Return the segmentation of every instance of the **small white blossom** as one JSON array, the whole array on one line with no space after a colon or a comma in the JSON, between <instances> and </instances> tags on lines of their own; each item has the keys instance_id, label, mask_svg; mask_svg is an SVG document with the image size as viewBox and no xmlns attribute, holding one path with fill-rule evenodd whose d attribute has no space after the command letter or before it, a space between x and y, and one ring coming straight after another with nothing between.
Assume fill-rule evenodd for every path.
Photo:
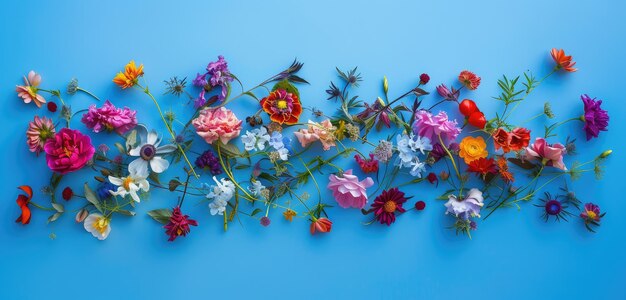
<instances>
[{"instance_id":1,"label":"small white blossom","mask_svg":"<svg viewBox=\"0 0 626 300\"><path fill-rule=\"evenodd\" d=\"M232 182L224 178L222 178L219 182L214 175L213 179L217 184L209 187L210 191L206 197L213 200L209 205L210 211L212 215L218 214L221 215L223 214L226 208L228 202L234 195L236 187Z\"/></svg>"},{"instance_id":2,"label":"small white blossom","mask_svg":"<svg viewBox=\"0 0 626 300\"><path fill-rule=\"evenodd\" d=\"M244 145L245 150L249 151L256 150L265 150L266 144L270 141L270 137L265 127L261 127L250 131L246 131L246 134L242 135L242 141Z\"/></svg>"},{"instance_id":3,"label":"small white blossom","mask_svg":"<svg viewBox=\"0 0 626 300\"><path fill-rule=\"evenodd\" d=\"M261 195L261 193L266 187L258 180L254 180L253 178L252 182L252 186L248 187L249 191L255 196L257 196Z\"/></svg>"}]
</instances>

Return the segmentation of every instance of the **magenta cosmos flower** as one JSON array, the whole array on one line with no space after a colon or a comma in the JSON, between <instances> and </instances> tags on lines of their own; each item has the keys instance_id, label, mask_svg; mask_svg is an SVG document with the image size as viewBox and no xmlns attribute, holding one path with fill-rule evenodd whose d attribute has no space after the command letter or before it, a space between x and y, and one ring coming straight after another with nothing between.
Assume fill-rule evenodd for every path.
<instances>
[{"instance_id":1,"label":"magenta cosmos flower","mask_svg":"<svg viewBox=\"0 0 626 300\"><path fill-rule=\"evenodd\" d=\"M581 119L585 122L584 128L583 128L586 133L587 141L594 137L598 137L600 131L607 131L608 124L609 120L609 116L606 110L601 109L602 100L598 100L592 99L586 94L581 96L584 106L584 114Z\"/></svg>"},{"instance_id":2,"label":"magenta cosmos flower","mask_svg":"<svg viewBox=\"0 0 626 300\"><path fill-rule=\"evenodd\" d=\"M358 177L352 174L352 170L347 170L340 176L332 174L328 177L330 181L327 187L332 191L335 199L342 208L354 207L355 208L363 208L367 202L367 196L366 189L374 184L373 180L369 177L360 182Z\"/></svg>"},{"instance_id":3,"label":"magenta cosmos flower","mask_svg":"<svg viewBox=\"0 0 626 300\"><path fill-rule=\"evenodd\" d=\"M53 138L49 138L44 147L46 154L46 160L49 168L53 171L64 174L78 170L85 166L94 155L95 149L92 144L89 136L83 134L77 130L72 130L67 128L62 128Z\"/></svg>"},{"instance_id":4,"label":"magenta cosmos flower","mask_svg":"<svg viewBox=\"0 0 626 300\"><path fill-rule=\"evenodd\" d=\"M217 108L208 108L201 111L198 117L191 122L196 129L196 133L204 139L207 143L211 144L219 139L223 144L227 144L232 139L238 137L242 128L242 121L238 119L232 111L223 107Z\"/></svg>"},{"instance_id":5,"label":"magenta cosmos flower","mask_svg":"<svg viewBox=\"0 0 626 300\"><path fill-rule=\"evenodd\" d=\"M396 218L395 214L398 212L402 213L406 211L402 206L407 200L404 193L397 188L393 188L388 190L383 191L374 201L372 205L372 210L374 211L376 220L377 220L382 224L386 224L389 226L395 222Z\"/></svg>"},{"instance_id":6,"label":"magenta cosmos flower","mask_svg":"<svg viewBox=\"0 0 626 300\"><path fill-rule=\"evenodd\" d=\"M126 133L137 125L136 111L131 110L127 107L122 108L116 108L108 99L101 108L96 108L95 104L89 107L88 112L84 114L81 121L89 128L97 133L103 130L111 131L115 131L120 134Z\"/></svg>"},{"instance_id":7,"label":"magenta cosmos flower","mask_svg":"<svg viewBox=\"0 0 626 300\"><path fill-rule=\"evenodd\" d=\"M24 85L20 86L16 86L16 91L19 97L23 99L24 103L28 103L33 102L39 107L41 107L43 103L46 103L46 99L44 97L37 93L41 82L41 76L32 70L28 73L28 77L24 77Z\"/></svg>"},{"instance_id":8,"label":"magenta cosmos flower","mask_svg":"<svg viewBox=\"0 0 626 300\"><path fill-rule=\"evenodd\" d=\"M415 121L413 125L413 129L414 133L422 137L429 138L434 144L439 142L439 135L445 143L448 144L454 141L461 132L461 130L457 125L457 121L450 121L446 113L441 111L436 115L433 116L431 113L425 110L420 110L415 113Z\"/></svg>"},{"instance_id":9,"label":"magenta cosmos flower","mask_svg":"<svg viewBox=\"0 0 626 300\"><path fill-rule=\"evenodd\" d=\"M540 159L544 165L548 166L552 166L560 169L565 171L567 169L563 161L563 155L565 154L566 148L562 144L558 143L552 145L548 144L544 138L536 138L535 142L530 146L526 148L525 159L530 160Z\"/></svg>"},{"instance_id":10,"label":"magenta cosmos flower","mask_svg":"<svg viewBox=\"0 0 626 300\"><path fill-rule=\"evenodd\" d=\"M190 219L188 215L183 215L179 207L174 207L168 223L163 227L166 229L166 233L169 237L168 241L174 241L177 237L181 236L186 236L190 231L190 226L196 226L198 225L197 221Z\"/></svg>"},{"instance_id":11,"label":"magenta cosmos flower","mask_svg":"<svg viewBox=\"0 0 626 300\"><path fill-rule=\"evenodd\" d=\"M26 133L27 139L27 143L30 151L34 152L38 155L42 151L44 150L44 146L47 140L53 137L55 133L55 127L51 119L44 117L35 116L33 121L30 122Z\"/></svg>"}]
</instances>

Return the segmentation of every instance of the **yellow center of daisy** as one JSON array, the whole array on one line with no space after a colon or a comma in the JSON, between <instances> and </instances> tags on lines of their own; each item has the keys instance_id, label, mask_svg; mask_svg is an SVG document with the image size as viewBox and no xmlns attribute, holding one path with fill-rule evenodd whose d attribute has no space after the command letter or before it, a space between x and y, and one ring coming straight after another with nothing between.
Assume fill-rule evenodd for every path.
<instances>
[{"instance_id":1,"label":"yellow center of daisy","mask_svg":"<svg viewBox=\"0 0 626 300\"><path fill-rule=\"evenodd\" d=\"M130 184L133 183L133 179L129 176L129 177L124 178L123 182L123 186L125 190L129 191L130 189Z\"/></svg>"},{"instance_id":2,"label":"yellow center of daisy","mask_svg":"<svg viewBox=\"0 0 626 300\"><path fill-rule=\"evenodd\" d=\"M596 214L595 212L591 211L587 211L587 214L589 218L594 219L595 219L597 215Z\"/></svg>"},{"instance_id":3,"label":"yellow center of daisy","mask_svg":"<svg viewBox=\"0 0 626 300\"><path fill-rule=\"evenodd\" d=\"M395 212L396 208L397 208L397 204L393 201L386 201L384 205L384 211L388 213L392 213Z\"/></svg>"},{"instance_id":4,"label":"yellow center of daisy","mask_svg":"<svg viewBox=\"0 0 626 300\"><path fill-rule=\"evenodd\" d=\"M288 101L280 99L282 100L278 100L276 104L276 107L280 109L286 109L287 107L287 102Z\"/></svg>"},{"instance_id":5,"label":"yellow center of daisy","mask_svg":"<svg viewBox=\"0 0 626 300\"><path fill-rule=\"evenodd\" d=\"M95 222L93 224L94 229L96 229L100 234L104 234L108 226L109 222L108 218L102 217Z\"/></svg>"}]
</instances>

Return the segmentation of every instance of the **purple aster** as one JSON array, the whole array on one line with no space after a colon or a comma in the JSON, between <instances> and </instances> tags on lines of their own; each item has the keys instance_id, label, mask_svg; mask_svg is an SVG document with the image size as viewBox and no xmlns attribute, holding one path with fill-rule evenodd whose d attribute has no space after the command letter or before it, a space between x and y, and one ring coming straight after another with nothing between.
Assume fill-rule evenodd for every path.
<instances>
[{"instance_id":1,"label":"purple aster","mask_svg":"<svg viewBox=\"0 0 626 300\"><path fill-rule=\"evenodd\" d=\"M609 116L607 112L601 108L602 100L591 99L587 94L580 96L584 104L584 114L582 118L585 123L584 128L586 135L587 140L589 140L593 137L598 137L600 131L607 131Z\"/></svg>"},{"instance_id":2,"label":"purple aster","mask_svg":"<svg viewBox=\"0 0 626 300\"><path fill-rule=\"evenodd\" d=\"M204 152L196 159L195 164L198 168L203 169L207 169L214 175L218 175L222 173L222 169L218 159L212 151L208 150Z\"/></svg>"}]
</instances>

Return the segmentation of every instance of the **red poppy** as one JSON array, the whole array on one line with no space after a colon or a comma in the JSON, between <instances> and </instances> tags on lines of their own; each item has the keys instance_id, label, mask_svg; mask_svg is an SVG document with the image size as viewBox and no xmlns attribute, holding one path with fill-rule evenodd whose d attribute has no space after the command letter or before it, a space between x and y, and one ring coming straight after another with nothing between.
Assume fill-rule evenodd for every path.
<instances>
[{"instance_id":1,"label":"red poppy","mask_svg":"<svg viewBox=\"0 0 626 300\"><path fill-rule=\"evenodd\" d=\"M468 119L468 123L475 127L483 130L487 122L484 113L480 112L481 111L476 111L471 114Z\"/></svg>"},{"instance_id":2,"label":"red poppy","mask_svg":"<svg viewBox=\"0 0 626 300\"><path fill-rule=\"evenodd\" d=\"M32 198L33 193L31 187L26 185L22 185L24 186L17 187L26 193L26 195L20 194L16 200L16 204L17 203L21 210L21 215L16 219L16 223L21 223L25 225L29 223L31 218L31 213L30 209L28 205Z\"/></svg>"},{"instance_id":3,"label":"red poppy","mask_svg":"<svg viewBox=\"0 0 626 300\"><path fill-rule=\"evenodd\" d=\"M364 173L377 172L378 172L379 168L379 161L374 158L374 154L370 153L369 156L371 158L367 159L363 158L361 155L357 154L354 157L356 161L359 165L361 169Z\"/></svg>"},{"instance_id":4,"label":"red poppy","mask_svg":"<svg viewBox=\"0 0 626 300\"><path fill-rule=\"evenodd\" d=\"M264 111L269 114L271 120L280 124L292 125L298 123L299 117L303 110L299 99L297 95L293 93L290 93L283 89L277 89L261 100L260 103Z\"/></svg>"},{"instance_id":5,"label":"red poppy","mask_svg":"<svg viewBox=\"0 0 626 300\"><path fill-rule=\"evenodd\" d=\"M310 226L310 232L313 236L314 233L319 231L319 232L323 233L330 232L332 228L332 223L329 219L325 218L320 218L313 220Z\"/></svg>"},{"instance_id":6,"label":"red poppy","mask_svg":"<svg viewBox=\"0 0 626 300\"><path fill-rule=\"evenodd\" d=\"M551 55L556 64L556 69L562 69L568 72L573 72L577 71L577 68L574 68L575 62L572 62L572 56L566 56L564 50L562 49L558 50L554 47L551 51Z\"/></svg>"},{"instance_id":7,"label":"red poppy","mask_svg":"<svg viewBox=\"0 0 626 300\"><path fill-rule=\"evenodd\" d=\"M488 174L493 174L497 173L495 162L493 158L479 158L470 162L468 166L469 166L468 171L471 172L475 173L478 175L486 176Z\"/></svg>"},{"instance_id":8,"label":"red poppy","mask_svg":"<svg viewBox=\"0 0 626 300\"><path fill-rule=\"evenodd\" d=\"M471 90L473 90L477 89L481 82L481 78L469 71L465 70L460 73L458 78L461 83L466 87Z\"/></svg>"},{"instance_id":9,"label":"red poppy","mask_svg":"<svg viewBox=\"0 0 626 300\"><path fill-rule=\"evenodd\" d=\"M459 109L461 113L463 116L468 117L473 113L479 111L478 107L477 106L473 100L468 99L464 99L459 105Z\"/></svg>"},{"instance_id":10,"label":"red poppy","mask_svg":"<svg viewBox=\"0 0 626 300\"><path fill-rule=\"evenodd\" d=\"M519 151L525 148L529 145L530 137L530 130L529 130L525 128L515 128L510 134L511 137L510 142L510 146L513 151Z\"/></svg>"},{"instance_id":11,"label":"red poppy","mask_svg":"<svg viewBox=\"0 0 626 300\"><path fill-rule=\"evenodd\" d=\"M494 140L494 146L496 150L503 149L504 153L508 153L511 149L510 148L510 136L508 132L502 128L498 128L492 135L492 136Z\"/></svg>"}]
</instances>

